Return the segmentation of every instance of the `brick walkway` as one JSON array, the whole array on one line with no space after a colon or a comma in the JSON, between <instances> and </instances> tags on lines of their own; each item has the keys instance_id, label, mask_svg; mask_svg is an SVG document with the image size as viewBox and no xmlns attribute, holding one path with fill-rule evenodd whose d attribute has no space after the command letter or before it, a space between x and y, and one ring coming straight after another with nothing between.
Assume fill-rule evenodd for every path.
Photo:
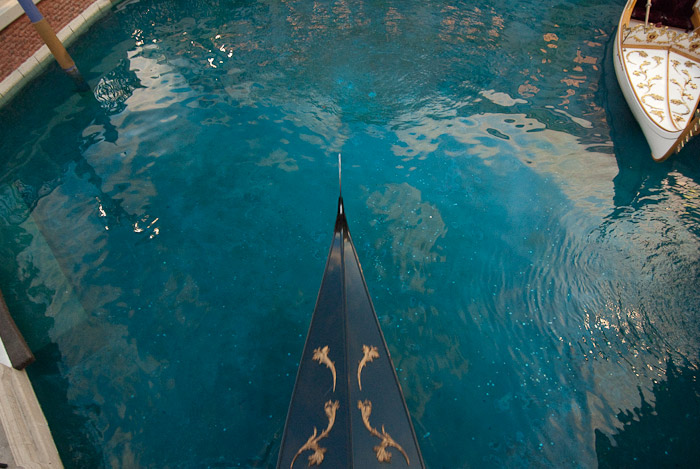
<instances>
[{"instance_id":1,"label":"brick walkway","mask_svg":"<svg viewBox=\"0 0 700 469\"><path fill-rule=\"evenodd\" d=\"M43 42L34 29L26 15L22 16L0 32L0 81L7 77L42 46ZM37 6L55 32L58 32L92 4L95 0L43 0Z\"/></svg>"}]
</instances>

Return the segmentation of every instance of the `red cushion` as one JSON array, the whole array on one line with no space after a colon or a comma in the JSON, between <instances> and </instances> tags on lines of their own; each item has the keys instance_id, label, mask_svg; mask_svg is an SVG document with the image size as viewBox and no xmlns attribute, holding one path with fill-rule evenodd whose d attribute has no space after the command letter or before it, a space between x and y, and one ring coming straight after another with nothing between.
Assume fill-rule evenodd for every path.
<instances>
[{"instance_id":1,"label":"red cushion","mask_svg":"<svg viewBox=\"0 0 700 469\"><path fill-rule=\"evenodd\" d=\"M691 20L693 4L695 0L652 0L649 18L649 22L653 24L660 24L676 28L688 30L694 29ZM632 14L632 18L641 21L645 21L646 6L647 0L638 0Z\"/></svg>"}]
</instances>

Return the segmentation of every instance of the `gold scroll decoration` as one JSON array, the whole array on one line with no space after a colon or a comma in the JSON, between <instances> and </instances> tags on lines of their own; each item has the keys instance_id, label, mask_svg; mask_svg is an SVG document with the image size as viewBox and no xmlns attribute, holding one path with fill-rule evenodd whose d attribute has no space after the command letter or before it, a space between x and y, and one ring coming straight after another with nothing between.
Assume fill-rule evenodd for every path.
<instances>
[{"instance_id":1,"label":"gold scroll decoration","mask_svg":"<svg viewBox=\"0 0 700 469\"><path fill-rule=\"evenodd\" d=\"M290 469L292 469L297 458L303 451L310 450L315 451L308 458L309 462L309 466L316 465L320 465L324 459L324 454L327 450L327 448L322 447L318 444L320 440L328 436L334 424L337 411L339 407L339 401L332 401L330 400L325 403L324 409L328 419L328 424L326 429L317 436L317 429L314 427L313 433L302 447L296 453L290 465Z\"/></svg>"},{"instance_id":2,"label":"gold scroll decoration","mask_svg":"<svg viewBox=\"0 0 700 469\"><path fill-rule=\"evenodd\" d=\"M371 434L381 440L380 444L374 447L378 462L391 462L392 453L387 448L393 447L399 450L404 457L408 465L410 465L409 457L401 446L393 440L393 439L385 430L383 424L381 433L371 426L369 419L372 411L372 402L366 399L363 401L358 401L358 408L361 413L364 425ZM358 384L360 391L362 390L361 375L364 367L375 359L379 357L378 348L374 346L363 345L363 357L360 361L358 366L357 375Z\"/></svg>"},{"instance_id":3,"label":"gold scroll decoration","mask_svg":"<svg viewBox=\"0 0 700 469\"><path fill-rule=\"evenodd\" d=\"M374 358L379 358L378 348L374 346L363 345L363 358L360 360L357 373L357 378L360 391L362 390L361 375L363 369L367 363L372 362Z\"/></svg>"},{"instance_id":4,"label":"gold scroll decoration","mask_svg":"<svg viewBox=\"0 0 700 469\"><path fill-rule=\"evenodd\" d=\"M335 392L336 384L336 371L333 360L332 362L328 356L329 350L329 346L325 346L322 348L318 348L314 349L313 355L312 359L319 362L319 364L325 364L330 370L332 374L333 380L333 392Z\"/></svg>"},{"instance_id":5,"label":"gold scroll decoration","mask_svg":"<svg viewBox=\"0 0 700 469\"><path fill-rule=\"evenodd\" d=\"M684 128L688 118L685 116L692 116L693 109L690 108L695 104L696 98L695 90L697 89L697 83L698 76L691 76L690 69L693 67L700 68L696 62L688 60L682 62L674 59L669 61L670 64L677 76L681 78L682 82L675 78L669 78L670 85L674 85L676 92L672 94L680 99L670 99L670 103L675 107L671 111L672 117L678 128Z\"/></svg>"},{"instance_id":6,"label":"gold scroll decoration","mask_svg":"<svg viewBox=\"0 0 700 469\"><path fill-rule=\"evenodd\" d=\"M389 447L393 447L400 451L404 457L408 465L410 465L409 457L401 446L393 440L389 434L385 430L383 425L381 433L371 426L369 420L372 410L372 403L368 400L363 401L358 401L358 408L361 412L363 422L368 431L374 436L381 440L380 444L374 447L377 459L380 462L391 462L392 453L388 449Z\"/></svg>"},{"instance_id":7,"label":"gold scroll decoration","mask_svg":"<svg viewBox=\"0 0 700 469\"><path fill-rule=\"evenodd\" d=\"M652 91L657 84L661 86L664 84L655 82L663 81L663 77L657 73L652 75L652 71L663 64L664 59L660 56L655 55L650 57L646 51L642 50L633 50L627 53L625 57L632 72L632 74L640 80L636 86L640 101L645 106L648 113L658 118L660 123L664 121L665 117L665 112L664 97ZM641 58L641 63L636 63L632 57L634 53ZM636 70L631 68L636 66Z\"/></svg>"},{"instance_id":8,"label":"gold scroll decoration","mask_svg":"<svg viewBox=\"0 0 700 469\"><path fill-rule=\"evenodd\" d=\"M700 59L700 36L670 29L666 27L658 28L651 25L647 27L642 23L630 28L623 29L623 47L652 47L658 49L674 50L684 56L688 56L694 60Z\"/></svg>"}]
</instances>

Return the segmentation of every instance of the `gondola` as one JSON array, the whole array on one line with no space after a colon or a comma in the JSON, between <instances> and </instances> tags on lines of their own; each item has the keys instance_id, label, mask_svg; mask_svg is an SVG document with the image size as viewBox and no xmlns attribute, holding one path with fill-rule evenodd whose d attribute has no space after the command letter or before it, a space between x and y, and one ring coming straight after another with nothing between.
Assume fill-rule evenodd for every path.
<instances>
[{"instance_id":1,"label":"gondola","mask_svg":"<svg viewBox=\"0 0 700 469\"><path fill-rule=\"evenodd\" d=\"M371 300L347 223L341 189L339 197L332 242L296 379L279 452L277 467L287 469L317 466L321 468L425 468L411 420L395 370Z\"/></svg>"},{"instance_id":2,"label":"gondola","mask_svg":"<svg viewBox=\"0 0 700 469\"><path fill-rule=\"evenodd\" d=\"M662 161L681 149L700 129L700 114L697 109L700 96L700 6L700 0L628 0L620 19L615 41L614 65L620 87L631 110L641 128L650 147L654 161Z\"/></svg>"}]
</instances>

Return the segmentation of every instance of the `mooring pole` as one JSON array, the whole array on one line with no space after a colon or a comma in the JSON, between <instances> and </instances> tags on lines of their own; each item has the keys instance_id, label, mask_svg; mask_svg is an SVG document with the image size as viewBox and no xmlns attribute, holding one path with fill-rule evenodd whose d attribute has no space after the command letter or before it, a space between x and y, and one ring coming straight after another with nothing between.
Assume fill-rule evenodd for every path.
<instances>
[{"instance_id":1,"label":"mooring pole","mask_svg":"<svg viewBox=\"0 0 700 469\"><path fill-rule=\"evenodd\" d=\"M649 18L651 5L651 0L647 0L646 6L645 19L645 31L647 30L649 22Z\"/></svg>"},{"instance_id":2,"label":"mooring pole","mask_svg":"<svg viewBox=\"0 0 700 469\"><path fill-rule=\"evenodd\" d=\"M18 0L19 3L37 32L45 43L60 66L73 80L79 91L85 91L89 90L89 86L83 78L78 69L75 63L47 21L38 9L32 0Z\"/></svg>"}]
</instances>

